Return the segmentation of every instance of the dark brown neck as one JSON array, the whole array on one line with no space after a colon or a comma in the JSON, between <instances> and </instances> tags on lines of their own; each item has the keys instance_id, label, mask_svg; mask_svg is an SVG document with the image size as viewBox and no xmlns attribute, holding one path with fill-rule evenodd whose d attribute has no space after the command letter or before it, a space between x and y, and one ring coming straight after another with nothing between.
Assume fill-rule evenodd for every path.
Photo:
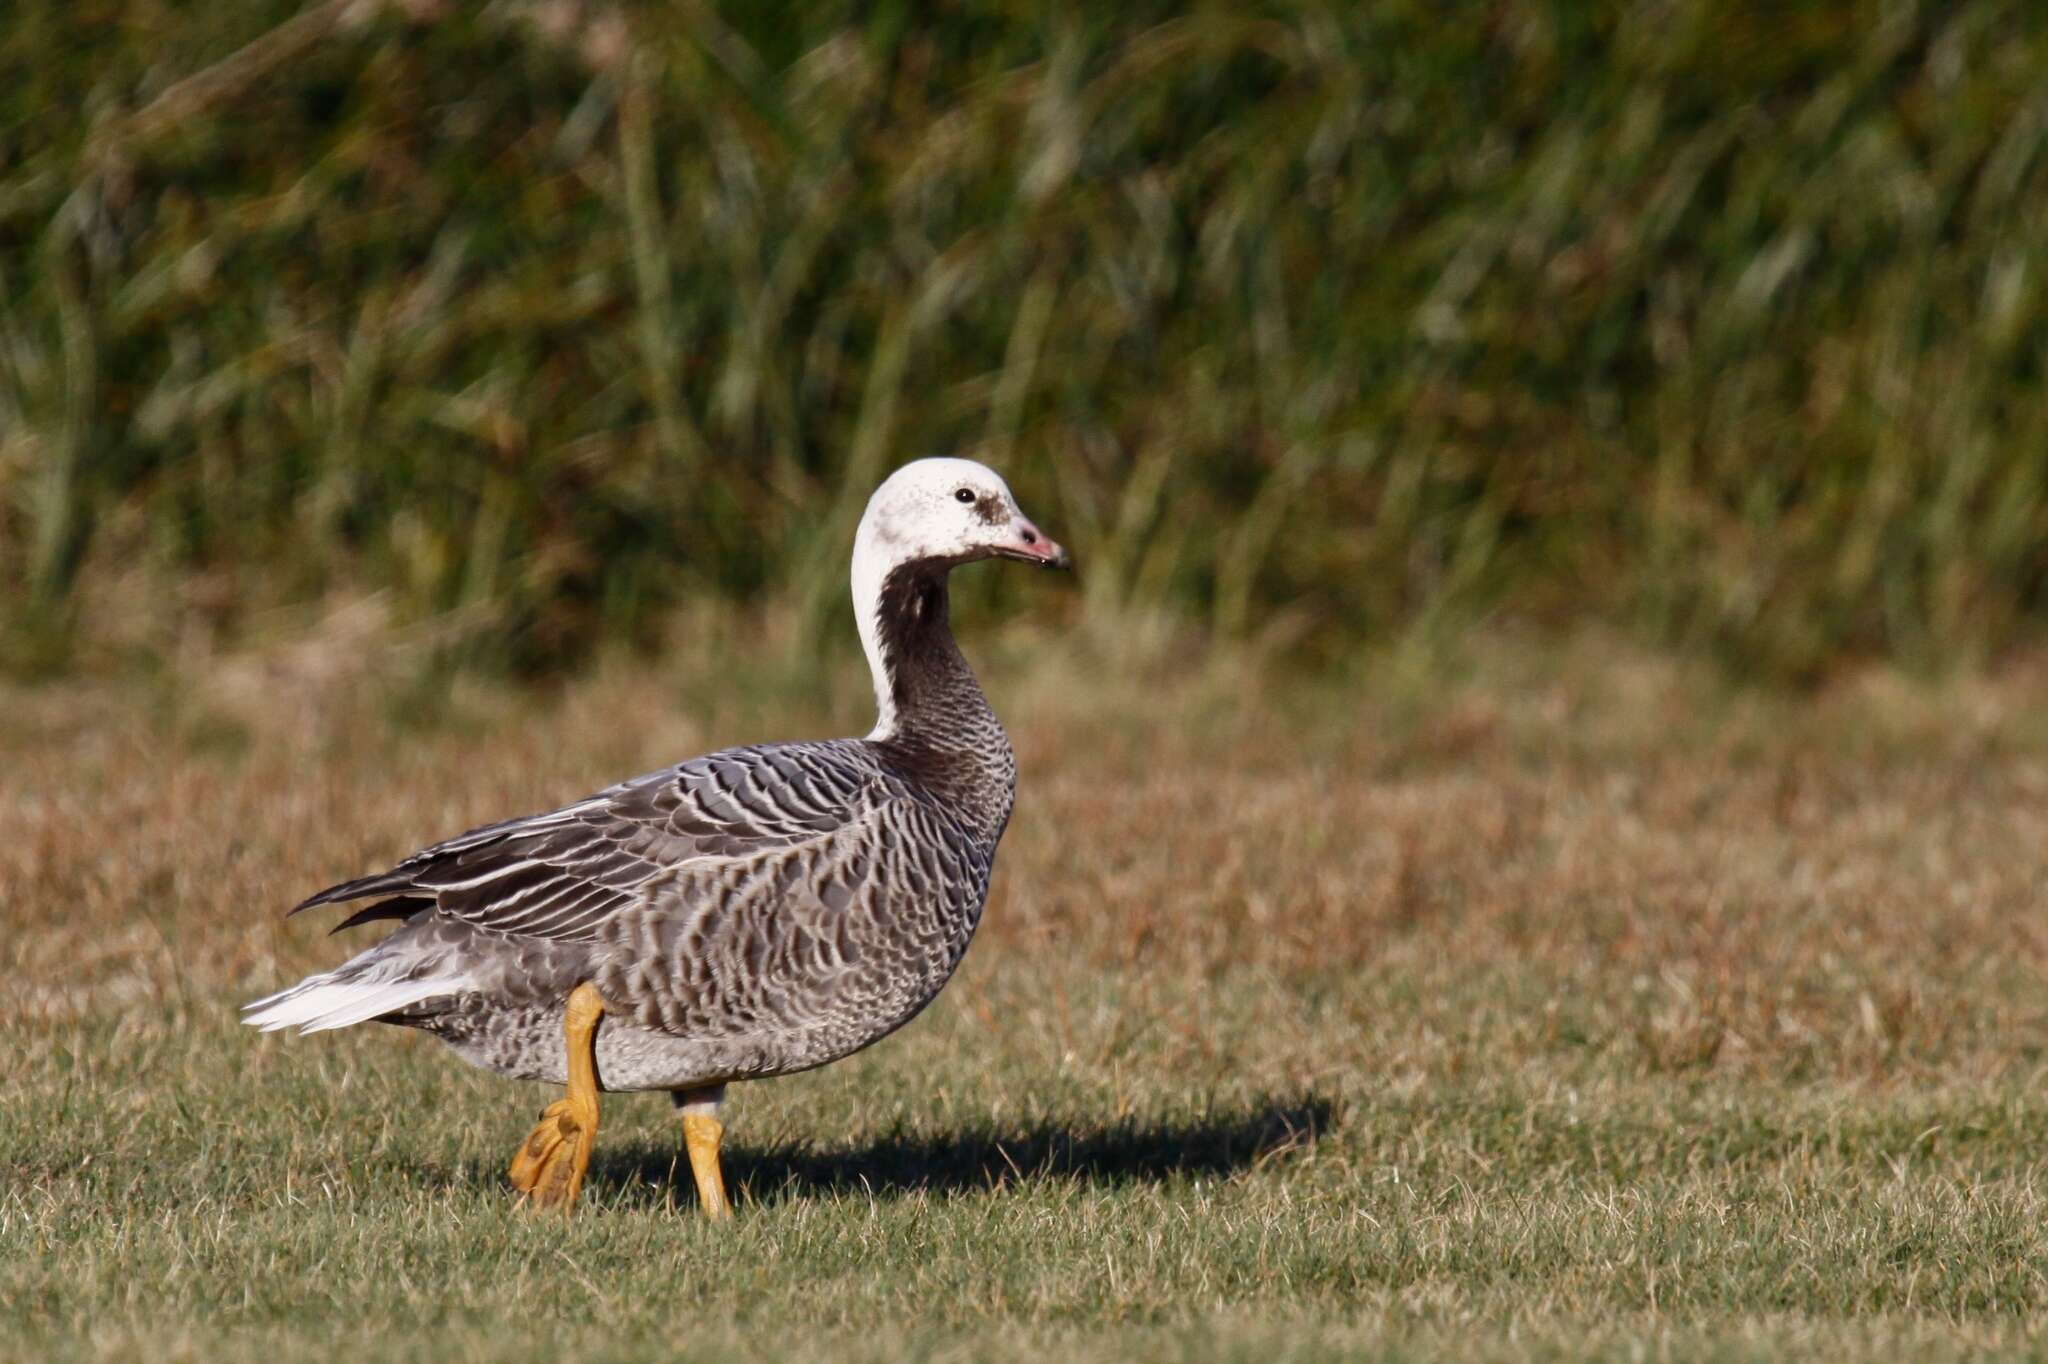
<instances>
[{"instance_id":1,"label":"dark brown neck","mask_svg":"<svg viewBox=\"0 0 2048 1364\"><path fill-rule=\"evenodd\" d=\"M895 568L884 581L878 608L879 643L893 710L895 735L948 746L959 740L971 740L980 720L994 720L983 694L956 643L950 627L946 564L914 563Z\"/></svg>"},{"instance_id":2,"label":"dark brown neck","mask_svg":"<svg viewBox=\"0 0 2048 1364\"><path fill-rule=\"evenodd\" d=\"M1007 820L1015 785L1015 764L1007 739L950 630L946 562L901 565L889 573L880 592L876 625L880 654L893 713L892 730L876 742L892 760L995 836Z\"/></svg>"}]
</instances>

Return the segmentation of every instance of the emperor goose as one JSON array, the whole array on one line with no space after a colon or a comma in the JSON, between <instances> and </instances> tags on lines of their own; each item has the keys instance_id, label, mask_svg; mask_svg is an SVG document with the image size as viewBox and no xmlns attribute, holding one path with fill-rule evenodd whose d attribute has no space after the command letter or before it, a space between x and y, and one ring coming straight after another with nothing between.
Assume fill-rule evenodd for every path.
<instances>
[{"instance_id":1,"label":"emperor goose","mask_svg":"<svg viewBox=\"0 0 2048 1364\"><path fill-rule=\"evenodd\" d=\"M434 1033L471 1063L516 1078L567 1084L511 1161L511 1180L533 1205L573 1208L591 1155L601 1090L669 1090L682 1111L686 1149L705 1213L730 1215L719 1163L719 1108L727 1083L815 1068L868 1046L910 1020L934 998L964 956L985 902L996 848L1012 810L1017 767L1007 738L955 643L948 621L947 576L956 565L994 556L1065 568L1069 556L1028 521L1001 477L971 460L923 459L897 470L871 497L857 531L850 574L858 627L874 683L880 718L867 738L729 748L609 788L560 809L477 828L413 854L389 870L321 890L294 909L371 899L340 925L402 919L400 929L338 967L246 1006L245 1023L311 1032L375 1020Z\"/></svg>"}]
</instances>

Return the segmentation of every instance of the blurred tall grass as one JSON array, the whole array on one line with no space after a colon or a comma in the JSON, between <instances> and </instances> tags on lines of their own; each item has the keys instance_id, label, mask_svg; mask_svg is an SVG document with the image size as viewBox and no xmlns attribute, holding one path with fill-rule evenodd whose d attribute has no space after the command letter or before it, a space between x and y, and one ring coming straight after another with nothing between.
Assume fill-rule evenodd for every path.
<instances>
[{"instance_id":1,"label":"blurred tall grass","mask_svg":"<svg viewBox=\"0 0 2048 1364\"><path fill-rule=\"evenodd\" d=\"M413 618L455 612L475 658L525 670L562 665L603 638L643 638L683 599L794 600L810 618L840 608L848 531L876 477L914 453L987 458L1082 552L1085 619L1175 618L1319 659L1495 610L1547 624L1590 615L1775 676L1811 676L1855 654L1934 664L2005 648L2048 618L2048 8L2026 3L1552 3L1035 7L965 1L916 17L909 6L232 0L15 0L0 27L0 596L8 667L59 668L127 608L132 638L164 645L197 618L230 635L263 608L375 588Z\"/></svg>"}]
</instances>

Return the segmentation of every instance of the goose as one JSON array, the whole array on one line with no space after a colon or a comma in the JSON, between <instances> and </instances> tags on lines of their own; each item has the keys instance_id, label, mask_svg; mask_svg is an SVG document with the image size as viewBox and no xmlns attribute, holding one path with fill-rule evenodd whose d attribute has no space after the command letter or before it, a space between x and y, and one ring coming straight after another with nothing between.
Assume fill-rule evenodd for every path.
<instances>
[{"instance_id":1,"label":"goose","mask_svg":"<svg viewBox=\"0 0 2048 1364\"><path fill-rule=\"evenodd\" d=\"M525 1207L574 1209L598 1128L600 1091L668 1090L677 1106L702 1213L719 1220L731 1216L719 1155L724 1129L718 1117L728 1084L820 1067L871 1045L911 1020L939 993L967 951L985 905L996 849L1012 812L1018 771L1009 741L950 632L947 581L955 566L994 557L1065 569L1070 556L1025 516L1001 476L975 461L939 457L905 464L874 491L857 528L850 571L858 631L873 679L879 718L866 738L731 747L615 785L555 810L487 825L424 848L387 870L322 889L289 912L367 900L335 929L398 919L398 929L341 965L243 1007L246 1024L314 1032L378 1020L437 1035L467 1062L509 1077L565 1085L512 1158L509 1175Z\"/></svg>"}]
</instances>

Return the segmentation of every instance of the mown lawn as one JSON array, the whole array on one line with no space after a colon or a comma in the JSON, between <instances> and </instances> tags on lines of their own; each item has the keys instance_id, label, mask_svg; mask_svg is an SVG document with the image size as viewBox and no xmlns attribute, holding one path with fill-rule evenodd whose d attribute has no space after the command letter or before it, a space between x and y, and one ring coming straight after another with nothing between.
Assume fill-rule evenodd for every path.
<instances>
[{"instance_id":1,"label":"mown lawn","mask_svg":"<svg viewBox=\"0 0 2048 1364\"><path fill-rule=\"evenodd\" d=\"M309 1038L257 1036L234 1025L235 1005L339 954L317 923L276 917L300 893L475 821L545 804L720 742L857 725L857 688L795 702L772 686L712 693L640 670L609 670L542 701L467 691L424 725L374 701L360 676L315 686L286 668L263 686L12 692L0 717L0 832L10 1083L0 1090L0 1356L54 1358L1051 1358L1947 1358L2032 1351L2048 1300L2043 892L2048 886L2048 737L2039 664L1932 688L1873 673L1799 700L1757 696L1609 649L1530 651L1506 640L1446 681L1304 688L1201 665L1106 689L1079 655L992 669L1026 774L988 922L961 976L923 1020L874 1050L825 1071L734 1091L728 1147L740 1218L726 1229L699 1222L666 1100L615 1096L579 1215L539 1220L513 1210L501 1169L548 1093L468 1070L428 1040L370 1027Z\"/></svg>"}]
</instances>

